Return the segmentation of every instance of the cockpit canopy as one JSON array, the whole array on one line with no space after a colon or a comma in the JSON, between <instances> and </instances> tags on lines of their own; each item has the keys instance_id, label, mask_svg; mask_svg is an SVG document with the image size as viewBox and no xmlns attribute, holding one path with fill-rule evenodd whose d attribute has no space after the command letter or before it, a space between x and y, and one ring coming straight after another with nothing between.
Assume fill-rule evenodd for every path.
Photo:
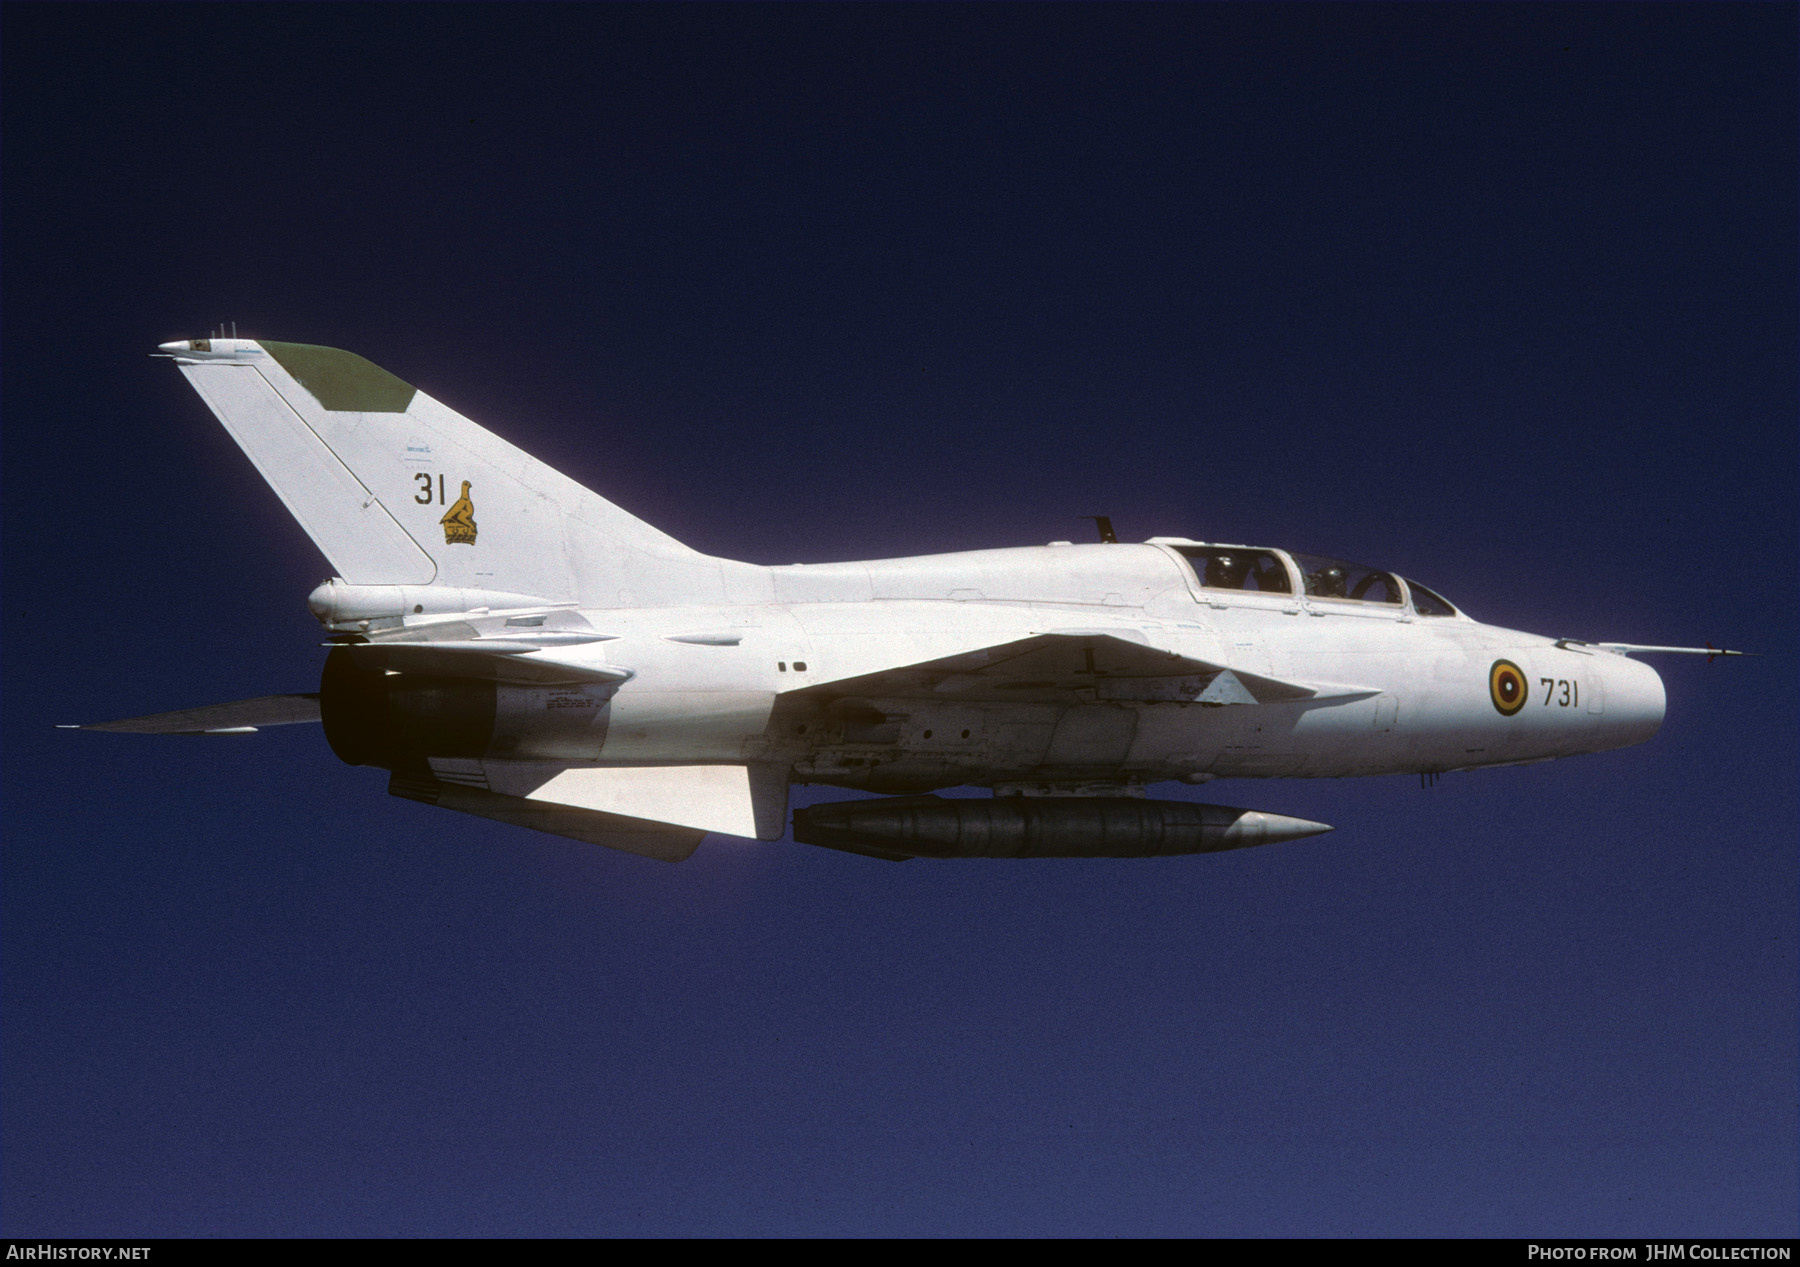
<instances>
[{"instance_id":1,"label":"cockpit canopy","mask_svg":"<svg viewBox=\"0 0 1800 1267\"><path fill-rule=\"evenodd\" d=\"M1294 593L1295 573L1304 594L1311 599L1378 604L1404 609L1410 597L1412 610L1421 617L1455 617L1457 610L1437 594L1416 582L1404 581L1392 573L1341 560L1306 554L1245 547L1166 542L1190 563L1202 588L1285 595Z\"/></svg>"},{"instance_id":2,"label":"cockpit canopy","mask_svg":"<svg viewBox=\"0 0 1800 1267\"><path fill-rule=\"evenodd\" d=\"M1457 614L1457 610L1443 598L1414 581L1406 581L1415 611L1422 616L1453 616Z\"/></svg>"},{"instance_id":3,"label":"cockpit canopy","mask_svg":"<svg viewBox=\"0 0 1800 1267\"><path fill-rule=\"evenodd\" d=\"M1310 597L1375 602L1399 605L1404 601L1397 578L1393 574L1345 561L1305 554L1293 553L1292 557L1301 571L1306 594Z\"/></svg>"},{"instance_id":4,"label":"cockpit canopy","mask_svg":"<svg viewBox=\"0 0 1800 1267\"><path fill-rule=\"evenodd\" d=\"M1231 547L1204 547L1176 546L1176 550L1190 561L1203 587L1270 593L1290 594L1293 590L1285 564L1271 551Z\"/></svg>"}]
</instances>

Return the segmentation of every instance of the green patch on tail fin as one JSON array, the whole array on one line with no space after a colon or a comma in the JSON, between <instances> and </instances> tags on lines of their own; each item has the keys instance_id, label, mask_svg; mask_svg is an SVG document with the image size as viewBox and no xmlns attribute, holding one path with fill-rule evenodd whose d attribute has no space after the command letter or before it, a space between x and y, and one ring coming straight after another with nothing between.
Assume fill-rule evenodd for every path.
<instances>
[{"instance_id":1,"label":"green patch on tail fin","mask_svg":"<svg viewBox=\"0 0 1800 1267\"><path fill-rule=\"evenodd\" d=\"M258 340L261 347L330 412L404 413L417 390L396 376L360 356L338 349L315 345Z\"/></svg>"}]
</instances>

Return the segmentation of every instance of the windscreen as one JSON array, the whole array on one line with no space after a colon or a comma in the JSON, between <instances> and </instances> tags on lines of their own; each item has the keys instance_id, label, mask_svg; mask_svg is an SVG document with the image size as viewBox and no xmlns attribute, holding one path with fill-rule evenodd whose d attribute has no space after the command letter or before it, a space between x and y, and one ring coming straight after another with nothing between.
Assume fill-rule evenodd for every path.
<instances>
[{"instance_id":1,"label":"windscreen","mask_svg":"<svg viewBox=\"0 0 1800 1267\"><path fill-rule=\"evenodd\" d=\"M1435 593L1416 582L1408 579L1407 584L1415 611L1422 616L1438 617L1456 615L1455 609L1445 600Z\"/></svg>"}]
</instances>

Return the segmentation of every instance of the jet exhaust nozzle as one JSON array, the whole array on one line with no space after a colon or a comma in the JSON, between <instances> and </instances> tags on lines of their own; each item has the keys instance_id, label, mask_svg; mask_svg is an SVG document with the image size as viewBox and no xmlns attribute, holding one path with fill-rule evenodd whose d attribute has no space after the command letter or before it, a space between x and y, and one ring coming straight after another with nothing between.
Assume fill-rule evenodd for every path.
<instances>
[{"instance_id":1,"label":"jet exhaust nozzle","mask_svg":"<svg viewBox=\"0 0 1800 1267\"><path fill-rule=\"evenodd\" d=\"M1331 826L1303 819L1224 806L1120 797L998 797L990 799L948 799L928 795L830 803L799 809L794 814L793 838L801 843L890 857L1147 857L1216 852L1298 839L1331 831Z\"/></svg>"},{"instance_id":2,"label":"jet exhaust nozzle","mask_svg":"<svg viewBox=\"0 0 1800 1267\"><path fill-rule=\"evenodd\" d=\"M435 758L593 761L599 755L609 724L613 683L569 683L554 685L499 682L489 679L386 672L382 668L359 663L349 647L336 647L327 655L317 706L329 745L344 763L414 771Z\"/></svg>"}]
</instances>

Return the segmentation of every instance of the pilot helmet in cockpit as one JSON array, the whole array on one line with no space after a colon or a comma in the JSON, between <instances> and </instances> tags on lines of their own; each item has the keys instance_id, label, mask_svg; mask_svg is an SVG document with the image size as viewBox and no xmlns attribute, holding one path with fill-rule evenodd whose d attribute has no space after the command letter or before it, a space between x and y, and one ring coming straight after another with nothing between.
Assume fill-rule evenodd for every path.
<instances>
[{"instance_id":1,"label":"pilot helmet in cockpit","mask_svg":"<svg viewBox=\"0 0 1800 1267\"><path fill-rule=\"evenodd\" d=\"M1250 562L1248 558L1225 552L1211 555L1207 562L1203 584L1209 587L1218 588L1242 589Z\"/></svg>"}]
</instances>

